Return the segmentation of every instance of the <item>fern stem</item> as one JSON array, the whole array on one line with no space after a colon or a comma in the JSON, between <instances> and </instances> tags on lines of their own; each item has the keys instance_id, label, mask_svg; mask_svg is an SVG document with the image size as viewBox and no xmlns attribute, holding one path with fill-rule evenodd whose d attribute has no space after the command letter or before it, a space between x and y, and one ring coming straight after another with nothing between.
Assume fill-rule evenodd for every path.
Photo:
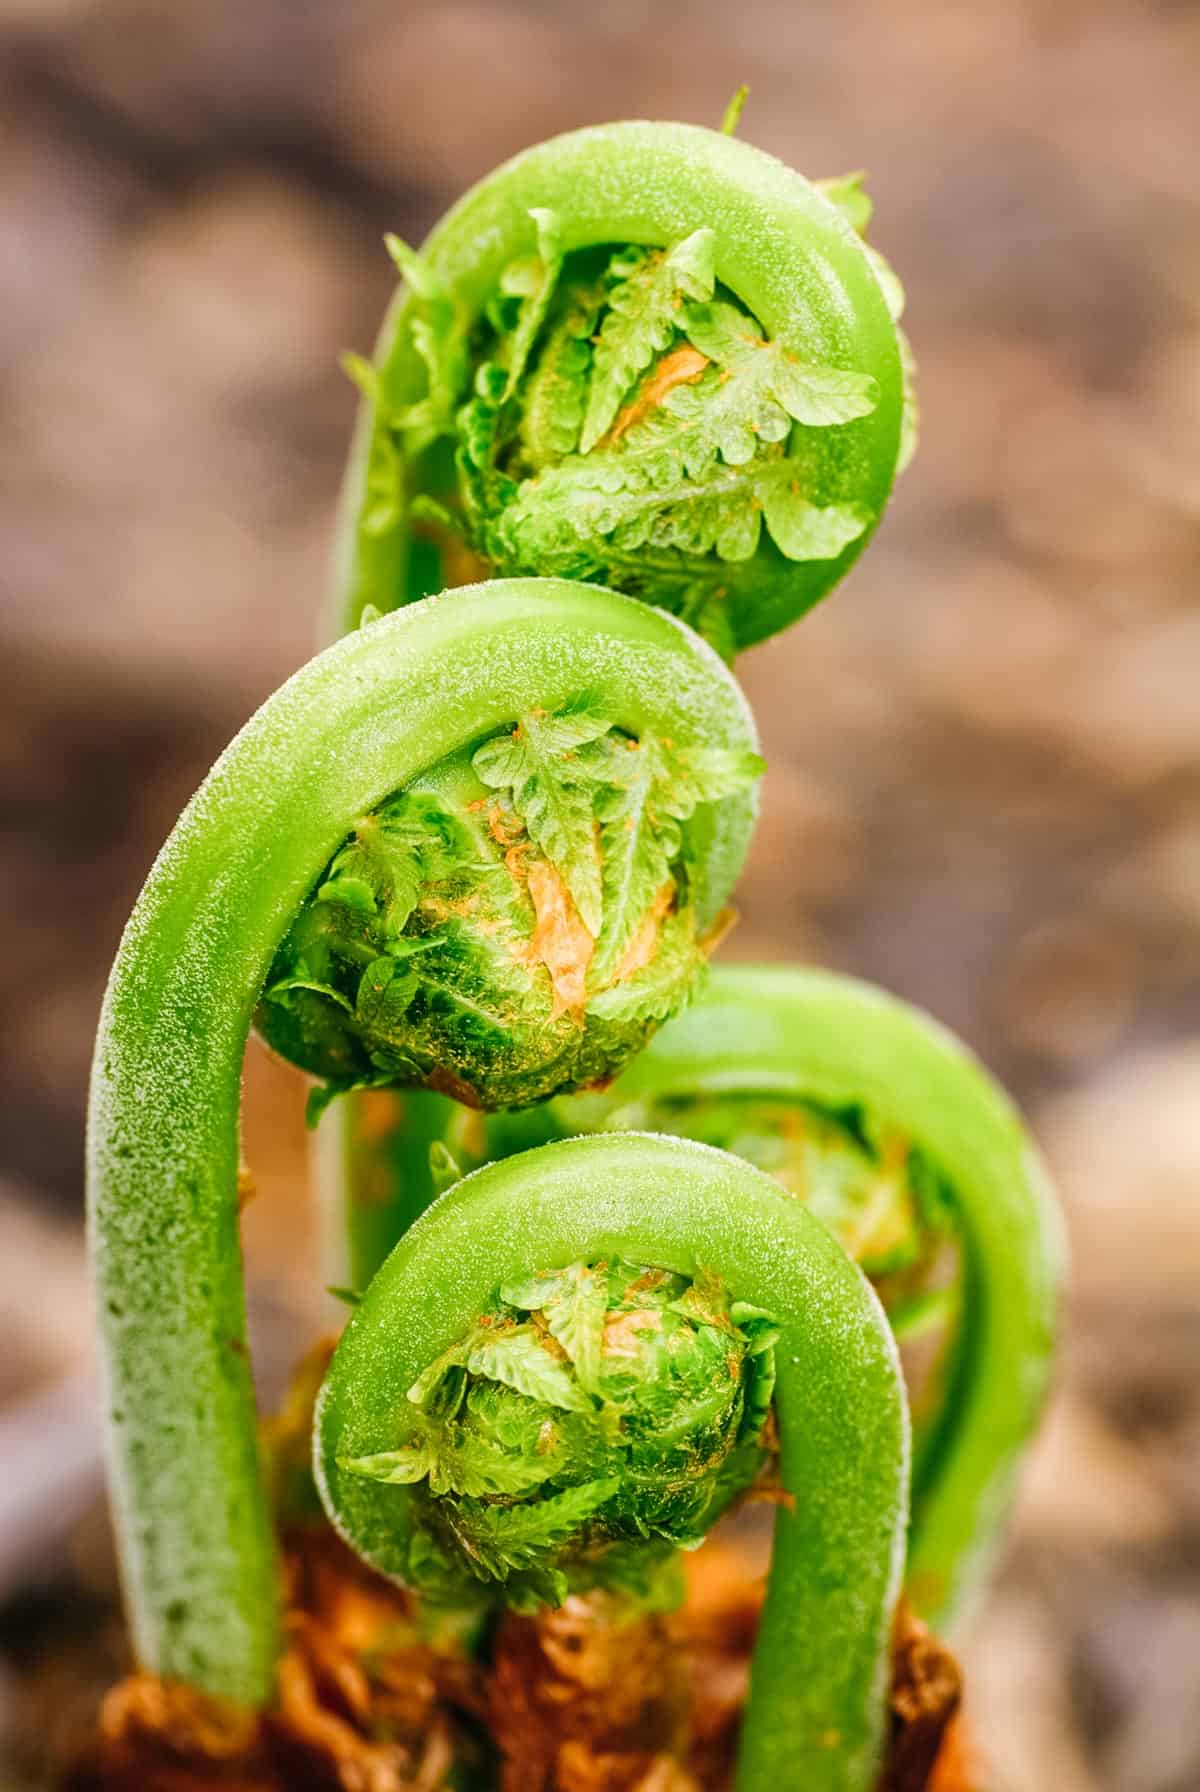
<instances>
[{"instance_id":1,"label":"fern stem","mask_svg":"<svg viewBox=\"0 0 1200 1792\"><path fill-rule=\"evenodd\" d=\"M254 1007L280 938L348 827L399 785L536 705L557 706L590 689L632 734L653 725L685 742L752 744L752 725L738 689L708 651L672 620L611 592L532 579L450 594L370 625L316 657L275 694L225 752L165 846L129 922L106 994L93 1069L88 1144L90 1231L109 1384L111 1483L135 1648L148 1669L254 1706L270 1696L277 1639L275 1546L258 1470L238 1231L238 1098L243 1050ZM754 806L743 791L696 812L690 843L697 903L709 922L725 901L745 850Z\"/></svg>"},{"instance_id":2,"label":"fern stem","mask_svg":"<svg viewBox=\"0 0 1200 1792\"><path fill-rule=\"evenodd\" d=\"M1042 1159L1009 1098L964 1046L930 1017L866 983L820 970L734 966L714 971L705 997L671 1024L628 1068L613 1089L614 1102L639 1096L754 1093L839 1107L855 1105L920 1148L946 1179L957 1221L964 1287L945 1401L918 1443L906 1589L916 1609L939 1629L965 1622L978 1604L1010 1505L1017 1467L1037 1425L1047 1392L1065 1253L1062 1217ZM570 1100L555 1105L562 1125L571 1128Z\"/></svg>"}]
</instances>

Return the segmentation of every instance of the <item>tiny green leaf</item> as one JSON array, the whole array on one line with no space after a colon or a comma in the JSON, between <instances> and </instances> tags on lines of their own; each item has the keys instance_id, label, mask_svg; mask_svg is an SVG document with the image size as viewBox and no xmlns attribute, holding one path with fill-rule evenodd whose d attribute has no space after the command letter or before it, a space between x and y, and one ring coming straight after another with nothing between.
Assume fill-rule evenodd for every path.
<instances>
[{"instance_id":1,"label":"tiny green leaf","mask_svg":"<svg viewBox=\"0 0 1200 1792\"><path fill-rule=\"evenodd\" d=\"M510 341L505 383L501 395L502 402L511 397L523 376L537 337L545 320L562 264L560 221L554 212L545 208L533 208L529 211L537 232L537 256L508 269L502 280L502 289L522 297L518 319Z\"/></svg>"},{"instance_id":2,"label":"tiny green leaf","mask_svg":"<svg viewBox=\"0 0 1200 1792\"><path fill-rule=\"evenodd\" d=\"M772 403L792 419L811 428L843 424L869 414L879 401L875 379L857 372L807 364L781 342L764 338L756 321L737 308L721 301L687 308L686 331L693 346L722 368L733 391L715 392L712 397L722 396L723 427L729 429L740 410L746 416L746 427L766 441L784 439L782 433L763 433L770 409L763 418L761 406ZM686 415L700 395L690 388L682 388L669 395L667 406ZM749 452L725 453L725 459L739 465L753 454L753 440Z\"/></svg>"},{"instance_id":3,"label":"tiny green leaf","mask_svg":"<svg viewBox=\"0 0 1200 1792\"><path fill-rule=\"evenodd\" d=\"M326 983L299 972L276 981L265 992L265 999L285 1006L289 1005L295 992L302 991L314 994L332 1003L348 1014L353 1014L353 1006L341 993Z\"/></svg>"},{"instance_id":4,"label":"tiny green leaf","mask_svg":"<svg viewBox=\"0 0 1200 1792\"><path fill-rule=\"evenodd\" d=\"M362 1478L393 1485L411 1485L425 1479L428 1475L433 1461L433 1454L427 1441L418 1437L400 1448L354 1458L339 1458L339 1466L345 1471Z\"/></svg>"},{"instance_id":5,"label":"tiny green leaf","mask_svg":"<svg viewBox=\"0 0 1200 1792\"><path fill-rule=\"evenodd\" d=\"M454 1428L454 1435L443 1434L430 1436L429 1445L431 1457L429 1475L430 1491L436 1495L456 1494L474 1498L523 1495L537 1489L553 1476L558 1464L553 1456L534 1453L526 1456L497 1448L460 1426Z\"/></svg>"},{"instance_id":6,"label":"tiny green leaf","mask_svg":"<svg viewBox=\"0 0 1200 1792\"><path fill-rule=\"evenodd\" d=\"M721 135L732 136L736 134L746 102L749 96L749 86L743 83L734 92L724 112L720 129Z\"/></svg>"},{"instance_id":7,"label":"tiny green leaf","mask_svg":"<svg viewBox=\"0 0 1200 1792\"><path fill-rule=\"evenodd\" d=\"M666 765L661 745L650 736L641 743L625 742L612 748L606 785L596 800L601 827L603 922L591 968L592 982L599 987L612 980L639 927L669 875L672 860L681 848L681 836L665 792Z\"/></svg>"},{"instance_id":8,"label":"tiny green leaf","mask_svg":"<svg viewBox=\"0 0 1200 1792\"><path fill-rule=\"evenodd\" d=\"M445 297L445 288L429 267L424 257L397 235L389 232L384 235L385 247L397 270L412 288L414 293L424 299L440 299Z\"/></svg>"},{"instance_id":9,"label":"tiny green leaf","mask_svg":"<svg viewBox=\"0 0 1200 1792\"><path fill-rule=\"evenodd\" d=\"M813 181L815 188L839 210L855 232L861 236L865 234L873 212L873 203L865 190L866 173L862 169L846 175Z\"/></svg>"},{"instance_id":10,"label":"tiny green leaf","mask_svg":"<svg viewBox=\"0 0 1200 1792\"><path fill-rule=\"evenodd\" d=\"M587 1265L579 1264L564 1272L554 1295L545 1302L542 1309L549 1331L563 1347L574 1366L580 1386L587 1392L594 1392L599 1380L607 1298L606 1278Z\"/></svg>"},{"instance_id":11,"label":"tiny green leaf","mask_svg":"<svg viewBox=\"0 0 1200 1792\"><path fill-rule=\"evenodd\" d=\"M745 1389L742 1436L757 1443L768 1416L774 1393L777 1371L776 1359L773 1347L779 1334L777 1327L764 1329L762 1334L764 1341L758 1349L752 1348L747 1351L748 1373Z\"/></svg>"},{"instance_id":12,"label":"tiny green leaf","mask_svg":"<svg viewBox=\"0 0 1200 1792\"><path fill-rule=\"evenodd\" d=\"M619 1490L620 1482L614 1477L573 1486L554 1496L531 1503L507 1507L461 1502L454 1511L454 1528L468 1539L485 1559L492 1561L495 1578L504 1579L512 1570L537 1566L540 1557L572 1540L584 1524Z\"/></svg>"},{"instance_id":13,"label":"tiny green leaf","mask_svg":"<svg viewBox=\"0 0 1200 1792\"><path fill-rule=\"evenodd\" d=\"M365 483L364 504L360 522L361 531L370 538L381 538L399 525L403 513L404 483L401 459L392 431L382 414L376 421L370 444Z\"/></svg>"},{"instance_id":14,"label":"tiny green leaf","mask_svg":"<svg viewBox=\"0 0 1200 1792\"><path fill-rule=\"evenodd\" d=\"M615 277L595 351L588 402L579 448L586 454L611 426L633 381L668 344L680 326L682 301L711 298L715 279L715 237L712 230L704 227L663 253L624 249L614 257L610 271Z\"/></svg>"},{"instance_id":15,"label":"tiny green leaf","mask_svg":"<svg viewBox=\"0 0 1200 1792\"><path fill-rule=\"evenodd\" d=\"M624 740L599 743L596 754L603 748L603 786L597 794L596 810L601 826L601 841L604 920L591 969L592 984L601 988L617 971L628 948L671 873L671 867L682 846L680 823L688 820L700 803L717 799L749 784L763 769L757 754L731 754L719 749L676 750L648 735L641 743Z\"/></svg>"},{"instance_id":16,"label":"tiny green leaf","mask_svg":"<svg viewBox=\"0 0 1200 1792\"><path fill-rule=\"evenodd\" d=\"M535 469L571 454L578 446L585 408L593 353L590 339L595 330L601 299L598 286L569 290L547 322L547 334L525 386L521 423L521 438L527 460Z\"/></svg>"},{"instance_id":17,"label":"tiny green leaf","mask_svg":"<svg viewBox=\"0 0 1200 1792\"><path fill-rule=\"evenodd\" d=\"M774 481L763 495L764 518L769 532L782 552L790 559L800 561L834 558L863 533L868 521L867 513L858 505L815 506L806 500L790 481Z\"/></svg>"},{"instance_id":18,"label":"tiny green leaf","mask_svg":"<svg viewBox=\"0 0 1200 1792\"><path fill-rule=\"evenodd\" d=\"M350 1287L334 1285L327 1285L326 1293L346 1305L353 1308L360 1304L362 1296L360 1292Z\"/></svg>"},{"instance_id":19,"label":"tiny green leaf","mask_svg":"<svg viewBox=\"0 0 1200 1792\"><path fill-rule=\"evenodd\" d=\"M339 358L339 365L361 394L381 410L386 412L386 405L383 395L379 372L372 362L353 351L344 351Z\"/></svg>"},{"instance_id":20,"label":"tiny green leaf","mask_svg":"<svg viewBox=\"0 0 1200 1792\"><path fill-rule=\"evenodd\" d=\"M473 1375L489 1377L549 1406L569 1411L587 1411L590 1402L567 1368L552 1356L536 1330L527 1325L480 1336L470 1351L466 1366Z\"/></svg>"},{"instance_id":21,"label":"tiny green leaf","mask_svg":"<svg viewBox=\"0 0 1200 1792\"><path fill-rule=\"evenodd\" d=\"M356 1019L368 1033L386 1034L399 1030L416 991L416 977L401 970L394 957L387 955L378 958L364 971L358 987L355 1010Z\"/></svg>"},{"instance_id":22,"label":"tiny green leaf","mask_svg":"<svg viewBox=\"0 0 1200 1792\"><path fill-rule=\"evenodd\" d=\"M461 518L429 494L416 493L410 502L409 513L412 521L428 523L460 534L462 527Z\"/></svg>"},{"instance_id":23,"label":"tiny green leaf","mask_svg":"<svg viewBox=\"0 0 1200 1792\"><path fill-rule=\"evenodd\" d=\"M521 1281L502 1284L498 1294L503 1303L523 1312L537 1312L560 1291L564 1271L553 1271L544 1275L532 1277Z\"/></svg>"},{"instance_id":24,"label":"tiny green leaf","mask_svg":"<svg viewBox=\"0 0 1200 1792\"><path fill-rule=\"evenodd\" d=\"M439 1194L461 1179L463 1171L446 1144L440 1140L434 1140L429 1149L429 1164L431 1180L435 1194Z\"/></svg>"},{"instance_id":25,"label":"tiny green leaf","mask_svg":"<svg viewBox=\"0 0 1200 1792\"><path fill-rule=\"evenodd\" d=\"M454 1417L466 1391L465 1364L477 1332L472 1332L468 1337L455 1343L423 1371L407 1392L407 1400L428 1415L435 1414L444 1420Z\"/></svg>"},{"instance_id":26,"label":"tiny green leaf","mask_svg":"<svg viewBox=\"0 0 1200 1792\"><path fill-rule=\"evenodd\" d=\"M327 1082L318 1084L309 1090L306 1100L305 1111L305 1125L308 1130L315 1130L323 1114L333 1101L345 1092L345 1085L338 1083Z\"/></svg>"},{"instance_id":27,"label":"tiny green leaf","mask_svg":"<svg viewBox=\"0 0 1200 1792\"><path fill-rule=\"evenodd\" d=\"M664 482L648 482L635 454L602 452L570 458L523 483L497 525L504 553L513 563L538 567L542 574L591 577L616 555L638 560L649 555L715 555L734 564L750 559L759 544L763 517L782 552L792 559L831 558L866 529L872 514L859 505L815 506L804 500L802 514L795 500L803 498L805 470L791 459L758 458L744 465L712 464L702 476L689 476L687 468Z\"/></svg>"},{"instance_id":28,"label":"tiny green leaf","mask_svg":"<svg viewBox=\"0 0 1200 1792\"><path fill-rule=\"evenodd\" d=\"M429 303L429 316L414 316L411 327L414 346L426 367L427 385L425 396L396 413L395 421L403 433L405 453L412 458L440 437L453 432L455 412L468 380L467 340L465 330L452 301L446 297Z\"/></svg>"},{"instance_id":29,"label":"tiny green leaf","mask_svg":"<svg viewBox=\"0 0 1200 1792\"><path fill-rule=\"evenodd\" d=\"M377 914L378 908L375 891L370 882L347 871L331 879L319 887L317 893L318 901L342 906L366 914Z\"/></svg>"},{"instance_id":30,"label":"tiny green leaf","mask_svg":"<svg viewBox=\"0 0 1200 1792\"><path fill-rule=\"evenodd\" d=\"M701 946L697 943L692 916L686 911L667 918L660 932L654 957L646 967L591 996L588 1012L592 1018L614 1028L643 1029L647 1020L665 1021L679 1009L682 997L695 993L703 984L707 962Z\"/></svg>"},{"instance_id":31,"label":"tiny green leaf","mask_svg":"<svg viewBox=\"0 0 1200 1792\"><path fill-rule=\"evenodd\" d=\"M601 878L593 828L593 795L577 750L609 733L611 722L581 706L549 716L534 713L522 716L515 730L485 743L473 756L473 768L487 787L506 793L536 846L559 872L586 926L595 938L601 923Z\"/></svg>"},{"instance_id":32,"label":"tiny green leaf","mask_svg":"<svg viewBox=\"0 0 1200 1792\"><path fill-rule=\"evenodd\" d=\"M729 1294L723 1279L717 1272L700 1267L682 1295L671 1303L670 1310L697 1323L728 1331L731 1325L731 1316Z\"/></svg>"}]
</instances>

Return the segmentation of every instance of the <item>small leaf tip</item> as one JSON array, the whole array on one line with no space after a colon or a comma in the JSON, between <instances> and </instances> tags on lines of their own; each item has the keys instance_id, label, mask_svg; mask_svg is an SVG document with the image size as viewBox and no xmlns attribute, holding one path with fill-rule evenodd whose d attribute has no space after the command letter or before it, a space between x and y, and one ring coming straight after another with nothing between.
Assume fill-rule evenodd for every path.
<instances>
[{"instance_id":1,"label":"small leaf tip","mask_svg":"<svg viewBox=\"0 0 1200 1792\"><path fill-rule=\"evenodd\" d=\"M742 83L734 92L725 110L720 128L720 135L731 136L736 134L744 108L748 99L750 90L748 84Z\"/></svg>"}]
</instances>

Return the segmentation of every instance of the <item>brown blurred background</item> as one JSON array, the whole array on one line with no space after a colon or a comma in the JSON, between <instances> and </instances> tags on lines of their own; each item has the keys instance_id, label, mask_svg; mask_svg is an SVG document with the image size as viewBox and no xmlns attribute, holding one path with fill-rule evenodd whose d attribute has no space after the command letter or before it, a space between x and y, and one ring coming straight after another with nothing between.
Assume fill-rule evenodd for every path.
<instances>
[{"instance_id":1,"label":"brown blurred background","mask_svg":"<svg viewBox=\"0 0 1200 1792\"><path fill-rule=\"evenodd\" d=\"M81 1125L91 1032L117 933L156 847L227 735L311 649L353 399L334 362L342 346L368 347L391 285L383 229L418 238L463 186L523 144L583 122L643 114L715 123L739 80L753 89L742 134L816 176L867 166L878 207L875 238L904 273L923 380L923 447L870 554L831 604L742 664L772 769L732 956L815 958L882 980L961 1030L1022 1098L1067 1193L1076 1261L1071 1340L1002 1581L968 1652L973 1710L1002 1792L1193 1792L1200 1780L1200 824L1200 8L1183 0L1037 0L1001 5L868 0L573 6L568 1L6 0L0 7L0 795L3 1144L0 1154L0 1708L0 1787L32 1789L120 1659L111 1560L98 1489L80 1217ZM312 1321L320 1272L303 1212L304 1148L297 1081L251 1052L247 1144L263 1192L250 1211L256 1338L269 1390Z\"/></svg>"}]
</instances>

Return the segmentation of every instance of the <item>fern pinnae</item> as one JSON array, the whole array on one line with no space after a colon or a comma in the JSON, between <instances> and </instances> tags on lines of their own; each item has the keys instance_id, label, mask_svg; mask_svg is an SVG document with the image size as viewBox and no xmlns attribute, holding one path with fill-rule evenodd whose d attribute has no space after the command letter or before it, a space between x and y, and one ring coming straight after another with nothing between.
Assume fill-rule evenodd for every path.
<instances>
[{"instance_id":1,"label":"fern pinnae","mask_svg":"<svg viewBox=\"0 0 1200 1792\"><path fill-rule=\"evenodd\" d=\"M537 232L537 255L511 267L501 281L501 292L520 296L521 303L510 343L506 382L501 395L503 402L512 397L523 377L538 334L545 320L562 266L560 221L554 212L545 208L533 208L530 213Z\"/></svg>"},{"instance_id":2,"label":"fern pinnae","mask_svg":"<svg viewBox=\"0 0 1200 1792\"><path fill-rule=\"evenodd\" d=\"M702 945L697 941L693 915L685 907L663 920L653 960L643 968L619 980L592 998L591 1010L596 1018L618 1028L645 1014L664 1020L678 1008L678 999L672 992L677 989L681 977L687 979L690 990L698 993L706 973L706 957Z\"/></svg>"},{"instance_id":3,"label":"fern pinnae","mask_svg":"<svg viewBox=\"0 0 1200 1792\"><path fill-rule=\"evenodd\" d=\"M678 464L666 430L655 424L656 439L645 459L622 451L577 456L545 470L519 488L498 526L506 549L524 564L540 564L564 575L583 576L608 564L609 554L670 553L696 558L715 553L719 560L735 563L751 559L759 544L762 522L786 559L798 560L833 558L862 534L872 518L866 505L813 505L804 497L805 470L801 463L776 455L760 455L742 465L731 465L697 448L698 464L707 459L706 471L694 476Z\"/></svg>"},{"instance_id":4,"label":"fern pinnae","mask_svg":"<svg viewBox=\"0 0 1200 1792\"><path fill-rule=\"evenodd\" d=\"M564 1411L588 1411L590 1402L566 1366L551 1355L542 1338L532 1324L510 1327L481 1338L474 1346L466 1363L471 1374L499 1382L530 1398Z\"/></svg>"},{"instance_id":5,"label":"fern pinnae","mask_svg":"<svg viewBox=\"0 0 1200 1792\"><path fill-rule=\"evenodd\" d=\"M873 377L852 371L807 364L780 340L767 340L754 317L725 301L686 308L684 328L693 347L721 368L733 390L726 395L725 416L736 417L739 407L744 407L746 425L751 428L754 414L764 407L782 414L777 423L781 433L769 439L784 439L786 417L813 428L849 423L872 412L878 401L878 386Z\"/></svg>"},{"instance_id":6,"label":"fern pinnae","mask_svg":"<svg viewBox=\"0 0 1200 1792\"><path fill-rule=\"evenodd\" d=\"M864 173L860 172L815 182L816 187L841 213L862 241L862 247L874 272L895 327L901 366L902 384L901 434L895 472L902 473L911 462L918 442L920 415L917 387L918 366L912 344L900 321L905 309L905 293L903 285L891 264L875 246L865 241L865 234L873 213L873 203L863 187Z\"/></svg>"},{"instance_id":7,"label":"fern pinnae","mask_svg":"<svg viewBox=\"0 0 1200 1792\"><path fill-rule=\"evenodd\" d=\"M599 1381L606 1306L606 1285L603 1277L590 1265L578 1264L557 1278L557 1288L541 1309L549 1331L566 1352L574 1367L579 1384L587 1392L595 1391Z\"/></svg>"},{"instance_id":8,"label":"fern pinnae","mask_svg":"<svg viewBox=\"0 0 1200 1792\"><path fill-rule=\"evenodd\" d=\"M715 285L715 237L711 229L701 228L666 251L622 250L614 257L610 270L616 277L608 294L608 309L596 345L587 407L579 446L585 455L598 443L614 422L623 400L634 380L669 343L681 325L683 301L709 299Z\"/></svg>"},{"instance_id":9,"label":"fern pinnae","mask_svg":"<svg viewBox=\"0 0 1200 1792\"><path fill-rule=\"evenodd\" d=\"M537 1503L505 1507L481 1503L469 1507L459 1501L453 1520L456 1533L472 1541L483 1557L499 1563L494 1578L504 1579L509 1571L534 1566L542 1553L564 1544L619 1490L620 1483L615 1476L571 1487Z\"/></svg>"},{"instance_id":10,"label":"fern pinnae","mask_svg":"<svg viewBox=\"0 0 1200 1792\"><path fill-rule=\"evenodd\" d=\"M598 797L604 901L603 921L590 971L592 986L601 987L613 980L625 954L669 874L670 859L678 848L678 833L668 820L665 830L651 809L658 777L657 744L650 739L613 750L614 765Z\"/></svg>"},{"instance_id":11,"label":"fern pinnae","mask_svg":"<svg viewBox=\"0 0 1200 1792\"><path fill-rule=\"evenodd\" d=\"M593 356L591 337L596 324L602 297L598 284L569 294L548 317L545 338L525 385L520 434L524 458L534 470L575 452L580 440Z\"/></svg>"},{"instance_id":12,"label":"fern pinnae","mask_svg":"<svg viewBox=\"0 0 1200 1792\"><path fill-rule=\"evenodd\" d=\"M594 938L600 930L602 907L601 876L593 838L592 795L588 779L569 757L575 750L609 733L609 720L579 709L550 716L526 714L512 733L484 744L473 757L474 769L488 788L507 792L530 837L561 876L584 922Z\"/></svg>"}]
</instances>

